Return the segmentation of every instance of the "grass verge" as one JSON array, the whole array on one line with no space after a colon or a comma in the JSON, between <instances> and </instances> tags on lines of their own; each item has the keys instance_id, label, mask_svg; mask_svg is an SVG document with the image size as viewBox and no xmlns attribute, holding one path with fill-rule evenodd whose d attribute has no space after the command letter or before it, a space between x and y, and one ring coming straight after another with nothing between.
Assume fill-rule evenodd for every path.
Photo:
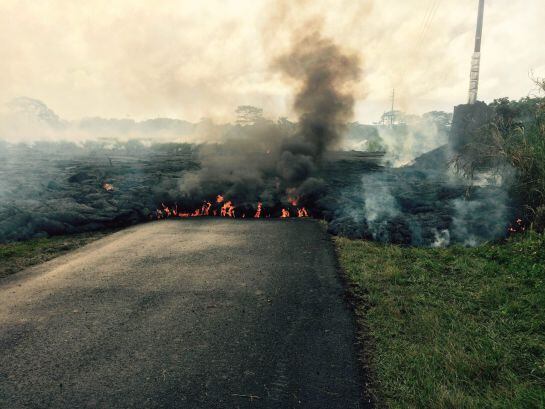
<instances>
[{"instance_id":1,"label":"grass verge","mask_svg":"<svg viewBox=\"0 0 545 409\"><path fill-rule=\"evenodd\" d=\"M44 262L75 249L105 236L113 232L110 230L93 232L34 239L24 241L5 244L0 244L0 278L10 275L33 265Z\"/></svg>"},{"instance_id":2,"label":"grass verge","mask_svg":"<svg viewBox=\"0 0 545 409\"><path fill-rule=\"evenodd\" d=\"M371 391L379 408L545 408L545 236L530 233L503 244L489 244L474 248L453 247L444 249L407 248L338 238L336 242L339 258L355 302L360 336L364 345L365 361L371 372Z\"/></svg>"}]
</instances>

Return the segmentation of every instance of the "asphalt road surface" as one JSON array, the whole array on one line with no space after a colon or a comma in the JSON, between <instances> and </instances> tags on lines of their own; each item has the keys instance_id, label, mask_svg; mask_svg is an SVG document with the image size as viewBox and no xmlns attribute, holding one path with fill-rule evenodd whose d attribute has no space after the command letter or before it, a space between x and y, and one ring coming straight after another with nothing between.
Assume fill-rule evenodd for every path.
<instances>
[{"instance_id":1,"label":"asphalt road surface","mask_svg":"<svg viewBox=\"0 0 545 409\"><path fill-rule=\"evenodd\" d=\"M198 220L155 222L127 229L90 244L74 252L0 281L0 408L23 408L365 408L361 396L362 381L356 359L353 317L343 298L343 289L338 277L332 244L318 222L307 220Z\"/></svg>"}]
</instances>

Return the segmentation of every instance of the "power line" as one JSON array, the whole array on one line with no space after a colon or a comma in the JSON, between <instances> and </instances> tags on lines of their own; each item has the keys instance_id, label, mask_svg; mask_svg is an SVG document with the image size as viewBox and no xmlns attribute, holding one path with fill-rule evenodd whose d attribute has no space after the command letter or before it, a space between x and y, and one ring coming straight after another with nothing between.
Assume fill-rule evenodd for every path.
<instances>
[{"instance_id":1,"label":"power line","mask_svg":"<svg viewBox=\"0 0 545 409\"><path fill-rule=\"evenodd\" d=\"M433 8L434 2L434 0L430 0L427 7L423 18L420 24L420 27L417 39L418 41L422 35L424 29L427 24L427 22Z\"/></svg>"},{"instance_id":2,"label":"power line","mask_svg":"<svg viewBox=\"0 0 545 409\"><path fill-rule=\"evenodd\" d=\"M427 20L425 23L420 35L417 43L418 43L419 47L424 41L428 35L430 27L431 27L437 13L442 3L442 0L435 0L432 5L432 7Z\"/></svg>"}]
</instances>

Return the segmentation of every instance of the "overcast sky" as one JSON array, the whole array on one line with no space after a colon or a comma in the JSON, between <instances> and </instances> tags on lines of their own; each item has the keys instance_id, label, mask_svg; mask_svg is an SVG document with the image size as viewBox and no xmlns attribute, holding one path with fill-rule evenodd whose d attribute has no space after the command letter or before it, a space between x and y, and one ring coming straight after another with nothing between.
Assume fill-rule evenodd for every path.
<instances>
[{"instance_id":1,"label":"overcast sky","mask_svg":"<svg viewBox=\"0 0 545 409\"><path fill-rule=\"evenodd\" d=\"M321 0L290 2L289 23L278 27L269 24L276 11L276 1L242 0L195 1L81 0L0 0L0 104L18 96L41 99L63 118L74 119L89 116L147 118L165 116L196 120L206 116L225 121L232 118L235 107L242 104L260 105L270 117L293 116L289 110L292 91L269 66L272 56L285 46L286 29L305 26L309 19L323 19L323 34L360 54L364 62L362 82L356 91L358 100L355 120L367 123L375 121L388 106L392 88L396 88L397 108L418 114L435 109L451 110L453 105L466 102L478 0ZM483 41L480 99L487 101L502 95L517 99L535 90L529 75L545 76L545 0L487 0Z\"/></svg>"}]
</instances>

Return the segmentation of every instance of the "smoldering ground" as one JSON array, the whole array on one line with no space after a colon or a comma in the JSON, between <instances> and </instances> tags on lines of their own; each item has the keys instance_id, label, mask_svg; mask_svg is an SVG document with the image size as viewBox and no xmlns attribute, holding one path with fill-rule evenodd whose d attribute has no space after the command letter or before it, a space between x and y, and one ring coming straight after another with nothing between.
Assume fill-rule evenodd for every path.
<instances>
[{"instance_id":1,"label":"smoldering ground","mask_svg":"<svg viewBox=\"0 0 545 409\"><path fill-rule=\"evenodd\" d=\"M207 186L212 195L199 189L191 199L179 186L193 184L195 175L203 176L200 160L212 149L211 158L218 158L218 152L228 159L230 152L213 145L163 144L148 146L136 141L118 143L94 141L81 144L62 142L44 142L31 145L0 143L0 242L92 230L143 222L155 217L155 211L163 203L191 209L200 205L203 198L212 200L218 192L232 198L242 211L246 200L250 215L255 211L255 196L271 191L270 199L262 195L264 207L273 212L275 200L287 201L286 192L276 187L276 178L266 178L267 174L251 174L241 165L228 189L223 178L214 186L211 181ZM503 236L507 222L512 217L505 188L491 184L476 186L467 199L467 181L453 177L447 170L442 153L432 152L418 159L412 166L399 168L384 167L381 154L346 152L324 153L314 176L307 179L299 188L306 189L303 193L314 205L309 209L315 217L328 220L331 233L404 244L423 245L460 243L471 244ZM252 154L252 158L261 162L269 161L267 166L276 174L275 163L265 154ZM257 126L247 126L243 133L249 136L259 132ZM106 182L113 190L105 189Z\"/></svg>"},{"instance_id":2,"label":"smoldering ground","mask_svg":"<svg viewBox=\"0 0 545 409\"><path fill-rule=\"evenodd\" d=\"M509 222L514 218L514 208L508 193L509 182L499 183L491 180L478 186L470 186L468 180L461 177L450 166L452 151L448 144L417 157L411 165L396 168L388 166L372 172L361 173L349 184L339 188L335 194L342 202L326 211L331 211L329 229L331 233L391 243L420 246L446 246L450 244L461 244L471 246L490 240L506 237Z\"/></svg>"}]
</instances>

